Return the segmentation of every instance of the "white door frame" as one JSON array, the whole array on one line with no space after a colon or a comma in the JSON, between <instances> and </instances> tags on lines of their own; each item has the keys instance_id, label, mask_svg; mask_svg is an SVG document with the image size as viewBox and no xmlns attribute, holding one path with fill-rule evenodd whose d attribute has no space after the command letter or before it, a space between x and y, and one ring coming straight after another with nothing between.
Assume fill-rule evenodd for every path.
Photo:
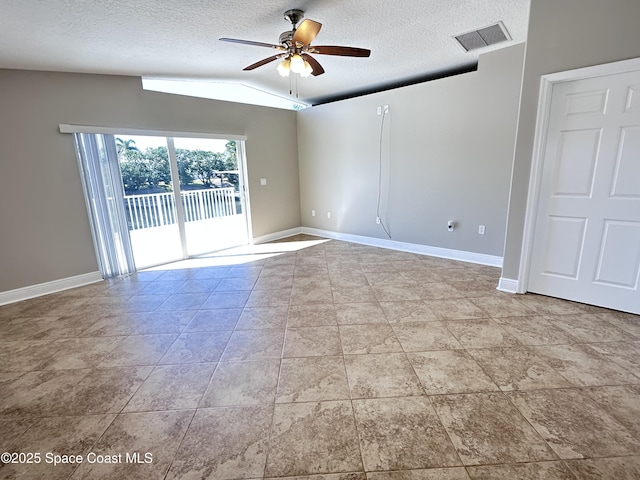
<instances>
[{"instance_id":1,"label":"white door frame","mask_svg":"<svg viewBox=\"0 0 640 480\"><path fill-rule=\"evenodd\" d=\"M528 284L535 231L535 226L540 198L541 183L550 116L553 87L557 84L615 74L620 74L640 70L640 58L627 60L550 74L542 76L538 104L532 161L525 215L525 221L516 293L526 293L528 289Z\"/></svg>"}]
</instances>

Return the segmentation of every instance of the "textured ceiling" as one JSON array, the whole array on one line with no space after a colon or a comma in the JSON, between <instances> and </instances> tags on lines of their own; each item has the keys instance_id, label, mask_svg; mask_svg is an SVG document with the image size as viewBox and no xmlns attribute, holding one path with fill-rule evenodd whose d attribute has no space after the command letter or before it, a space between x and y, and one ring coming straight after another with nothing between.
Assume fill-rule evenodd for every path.
<instances>
[{"instance_id":1,"label":"textured ceiling","mask_svg":"<svg viewBox=\"0 0 640 480\"><path fill-rule=\"evenodd\" d=\"M373 0L264 0L259 2L244 0L93 0L0 0L0 68L193 78L242 83L281 95L289 95L289 79L280 77L275 70L276 62L249 72L242 71L243 67L276 53L271 49L220 42L219 37L239 38L277 44L279 34L291 28L283 16L284 11L293 7L305 10L305 17L321 22L323 26L313 45L342 45L368 48L373 52L369 58L352 58L317 55L326 72L324 75L297 80L300 100L316 103L356 93L473 67L479 53L525 41L530 0L413 0L405 1ZM492 24L502 20L514 40L468 54L453 40L452 36Z\"/></svg>"}]
</instances>

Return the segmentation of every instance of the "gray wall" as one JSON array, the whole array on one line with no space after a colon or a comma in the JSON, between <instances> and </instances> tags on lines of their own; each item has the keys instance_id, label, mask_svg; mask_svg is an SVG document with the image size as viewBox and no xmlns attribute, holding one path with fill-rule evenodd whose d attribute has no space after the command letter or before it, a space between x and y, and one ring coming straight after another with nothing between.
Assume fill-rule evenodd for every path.
<instances>
[{"instance_id":1,"label":"gray wall","mask_svg":"<svg viewBox=\"0 0 640 480\"><path fill-rule=\"evenodd\" d=\"M504 257L503 278L517 279L523 238L524 221L533 147L541 75L632 58L640 56L640 0L532 0L530 8L530 19L525 61L522 96L512 181Z\"/></svg>"},{"instance_id":2,"label":"gray wall","mask_svg":"<svg viewBox=\"0 0 640 480\"><path fill-rule=\"evenodd\" d=\"M522 44L481 55L478 71L466 74L315 107L298 113L298 141L302 222L303 226L372 237L386 238L384 231L375 222L378 191L380 117L376 113L376 106L390 104L383 140L383 219L389 226L394 240L424 245L499 256L503 254L505 227L523 61L524 48ZM454 233L447 232L447 220L455 220L458 225ZM478 235L479 224L486 225L486 235ZM316 217L311 216L311 209L316 209ZM333 218L326 218L329 210Z\"/></svg>"},{"instance_id":3,"label":"gray wall","mask_svg":"<svg viewBox=\"0 0 640 480\"><path fill-rule=\"evenodd\" d=\"M97 271L97 266L71 135L58 133L59 123L213 133L246 134L246 142L253 231L255 237L300 226L300 213L295 112L169 95L142 91L140 78L130 77L0 70L0 226L0 292ZM268 186L260 186L259 177L268 177Z\"/></svg>"}]
</instances>

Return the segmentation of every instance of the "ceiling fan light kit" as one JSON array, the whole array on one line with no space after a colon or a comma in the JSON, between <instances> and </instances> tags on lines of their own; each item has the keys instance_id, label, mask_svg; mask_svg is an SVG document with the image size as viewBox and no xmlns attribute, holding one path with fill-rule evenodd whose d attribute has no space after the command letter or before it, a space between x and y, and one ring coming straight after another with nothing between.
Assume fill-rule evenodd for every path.
<instances>
[{"instance_id":1,"label":"ceiling fan light kit","mask_svg":"<svg viewBox=\"0 0 640 480\"><path fill-rule=\"evenodd\" d=\"M315 39L322 27L321 23L308 19L297 25L304 17L304 11L297 9L292 9L284 12L284 18L292 23L292 30L284 32L279 37L279 44L273 44L229 38L220 38L221 41L271 48L280 51L281 53L268 57L244 68L245 71L253 70L276 60L280 60L276 69L281 76L288 77L292 72L302 77L317 76L324 73L324 69L320 64L311 54L331 55L354 57L369 57L371 52L367 49L342 46L310 46L311 42Z\"/></svg>"}]
</instances>

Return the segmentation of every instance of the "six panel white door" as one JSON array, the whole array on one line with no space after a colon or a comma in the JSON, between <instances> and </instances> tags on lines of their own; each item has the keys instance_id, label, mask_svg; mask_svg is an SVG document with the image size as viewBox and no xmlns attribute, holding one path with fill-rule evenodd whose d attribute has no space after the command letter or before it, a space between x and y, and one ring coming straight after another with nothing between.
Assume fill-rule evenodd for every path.
<instances>
[{"instance_id":1,"label":"six panel white door","mask_svg":"<svg viewBox=\"0 0 640 480\"><path fill-rule=\"evenodd\" d=\"M553 88L533 246L528 283L528 291L639 314L640 312L640 71L554 84Z\"/></svg>"}]
</instances>

